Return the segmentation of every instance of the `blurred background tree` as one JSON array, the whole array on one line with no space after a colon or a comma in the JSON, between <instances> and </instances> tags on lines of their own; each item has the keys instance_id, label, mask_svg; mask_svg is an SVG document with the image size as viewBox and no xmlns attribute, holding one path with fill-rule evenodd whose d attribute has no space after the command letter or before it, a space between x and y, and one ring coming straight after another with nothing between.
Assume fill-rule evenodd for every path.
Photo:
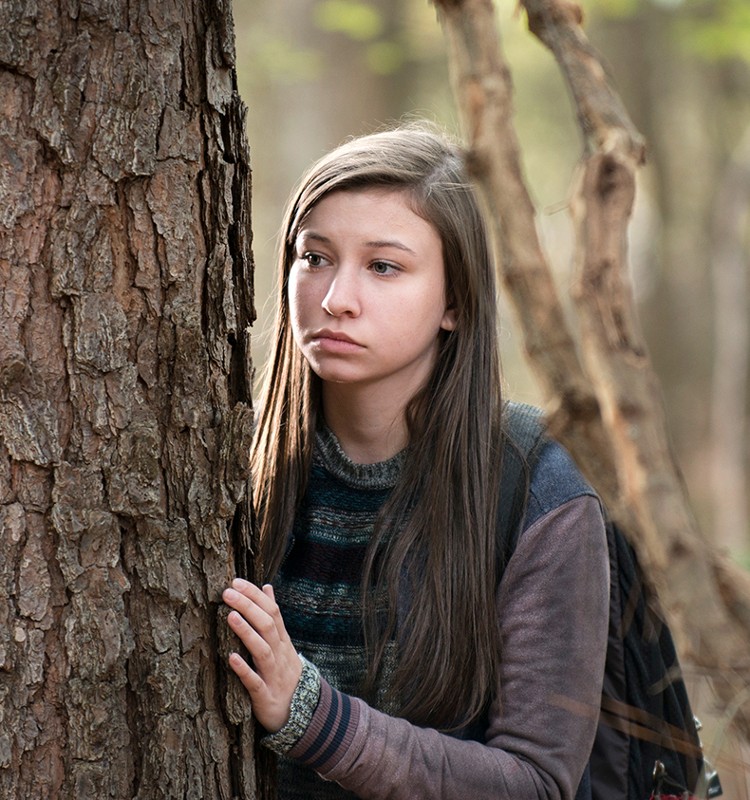
<instances>
[{"instance_id":1,"label":"blurred background tree","mask_svg":"<svg viewBox=\"0 0 750 800\"><path fill-rule=\"evenodd\" d=\"M650 350L662 383L675 446L703 531L743 563L750 563L748 483L748 208L750 204L750 9L745 0L583 0L589 37L604 55L634 122L647 138L649 164L640 174L639 194L631 234L632 270ZM240 92L252 111L248 132L254 165L254 222L258 313L254 346L256 364L262 364L266 351L264 336L271 318L276 233L286 198L307 164L345 138L408 116L427 117L456 132L456 115L449 87L444 39L432 6L421 0L234 0ZM540 211L539 224L562 286L569 280L571 233L567 204L570 181L581 149L563 82L551 57L529 33L513 2L497 3L504 46L514 74L518 128L528 178ZM502 334L507 390L517 398L535 401L539 394L519 352L519 340L506 313Z\"/></svg>"}]
</instances>

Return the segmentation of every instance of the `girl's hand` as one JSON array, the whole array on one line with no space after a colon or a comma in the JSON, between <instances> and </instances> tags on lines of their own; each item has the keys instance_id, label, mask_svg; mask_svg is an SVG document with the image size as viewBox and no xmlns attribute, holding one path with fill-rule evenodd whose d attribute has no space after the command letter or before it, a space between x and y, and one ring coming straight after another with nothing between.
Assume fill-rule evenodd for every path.
<instances>
[{"instance_id":1,"label":"girl's hand","mask_svg":"<svg viewBox=\"0 0 750 800\"><path fill-rule=\"evenodd\" d=\"M244 644L252 658L254 669L237 653L230 653L229 664L250 694L255 716L264 728L271 733L278 731L289 719L291 700L302 673L302 663L288 635L271 587L268 583L261 588L247 581L237 578L222 594L224 602L234 610L228 615L228 624Z\"/></svg>"}]
</instances>

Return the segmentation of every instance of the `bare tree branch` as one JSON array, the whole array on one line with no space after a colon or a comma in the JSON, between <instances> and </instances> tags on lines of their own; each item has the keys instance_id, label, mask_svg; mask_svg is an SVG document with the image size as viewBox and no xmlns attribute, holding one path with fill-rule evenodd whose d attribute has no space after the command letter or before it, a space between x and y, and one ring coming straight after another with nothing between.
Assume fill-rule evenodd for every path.
<instances>
[{"instance_id":1,"label":"bare tree branch","mask_svg":"<svg viewBox=\"0 0 750 800\"><path fill-rule=\"evenodd\" d=\"M637 164L644 162L645 146L642 137L631 121L623 103L611 84L604 65L582 30L582 12L579 4L563 0L520 0L528 16L528 27L553 54L570 89L587 153L616 151L626 154Z\"/></svg>"}]
</instances>

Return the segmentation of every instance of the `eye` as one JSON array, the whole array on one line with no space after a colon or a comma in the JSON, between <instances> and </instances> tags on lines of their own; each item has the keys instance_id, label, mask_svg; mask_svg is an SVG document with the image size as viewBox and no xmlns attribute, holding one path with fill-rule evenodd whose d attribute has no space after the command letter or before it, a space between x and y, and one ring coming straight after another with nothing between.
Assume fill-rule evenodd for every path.
<instances>
[{"instance_id":1,"label":"eye","mask_svg":"<svg viewBox=\"0 0 750 800\"><path fill-rule=\"evenodd\" d=\"M304 252L301 257L302 260L306 261L309 266L315 268L323 266L325 259L321 254L314 252Z\"/></svg>"},{"instance_id":2,"label":"eye","mask_svg":"<svg viewBox=\"0 0 750 800\"><path fill-rule=\"evenodd\" d=\"M377 260L371 263L370 268L376 275L385 276L395 274L399 271L399 267L389 262Z\"/></svg>"}]
</instances>

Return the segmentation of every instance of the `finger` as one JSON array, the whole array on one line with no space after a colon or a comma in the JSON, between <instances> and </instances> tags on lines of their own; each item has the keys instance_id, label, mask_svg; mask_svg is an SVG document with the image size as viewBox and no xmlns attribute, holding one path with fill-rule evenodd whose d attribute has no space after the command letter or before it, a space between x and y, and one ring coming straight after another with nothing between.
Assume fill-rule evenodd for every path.
<instances>
[{"instance_id":1,"label":"finger","mask_svg":"<svg viewBox=\"0 0 750 800\"><path fill-rule=\"evenodd\" d=\"M267 598L268 604L266 608L267 612L272 616L279 632L280 639L285 640L290 640L279 606L275 599L275 595L274 590L271 584L264 584L261 590L262 594Z\"/></svg>"},{"instance_id":2,"label":"finger","mask_svg":"<svg viewBox=\"0 0 750 800\"><path fill-rule=\"evenodd\" d=\"M252 624L258 624L266 627L275 614L274 608L275 604L269 604L268 599L257 587L253 587L254 591L240 592L233 588L225 589L221 597L225 603L243 615Z\"/></svg>"},{"instance_id":3,"label":"finger","mask_svg":"<svg viewBox=\"0 0 750 800\"><path fill-rule=\"evenodd\" d=\"M250 694L253 700L264 690L264 684L261 678L238 653L234 652L229 655L229 665L241 682Z\"/></svg>"},{"instance_id":4,"label":"finger","mask_svg":"<svg viewBox=\"0 0 750 800\"><path fill-rule=\"evenodd\" d=\"M235 578L232 582L231 587L242 594L246 598L254 602L269 614L274 614L277 610L274 594L270 584L265 584L262 589L255 584L240 578ZM271 590L269 595L268 589Z\"/></svg>"},{"instance_id":5,"label":"finger","mask_svg":"<svg viewBox=\"0 0 750 800\"><path fill-rule=\"evenodd\" d=\"M276 651L264 637L237 612L233 610L228 617L228 622L233 631L240 639L247 649L259 673L265 677L274 668L276 661Z\"/></svg>"},{"instance_id":6,"label":"finger","mask_svg":"<svg viewBox=\"0 0 750 800\"><path fill-rule=\"evenodd\" d=\"M240 579L235 579L231 588L224 591L223 598L226 603L239 612L269 641L276 639L280 641L288 641L289 639L281 613L274 596L272 587L268 584L261 589L255 585L245 581L239 583ZM235 588L236 584L242 591Z\"/></svg>"},{"instance_id":7,"label":"finger","mask_svg":"<svg viewBox=\"0 0 750 800\"><path fill-rule=\"evenodd\" d=\"M256 585L251 582L241 578L235 577L232 581L231 585L238 591L242 592L249 591Z\"/></svg>"}]
</instances>

